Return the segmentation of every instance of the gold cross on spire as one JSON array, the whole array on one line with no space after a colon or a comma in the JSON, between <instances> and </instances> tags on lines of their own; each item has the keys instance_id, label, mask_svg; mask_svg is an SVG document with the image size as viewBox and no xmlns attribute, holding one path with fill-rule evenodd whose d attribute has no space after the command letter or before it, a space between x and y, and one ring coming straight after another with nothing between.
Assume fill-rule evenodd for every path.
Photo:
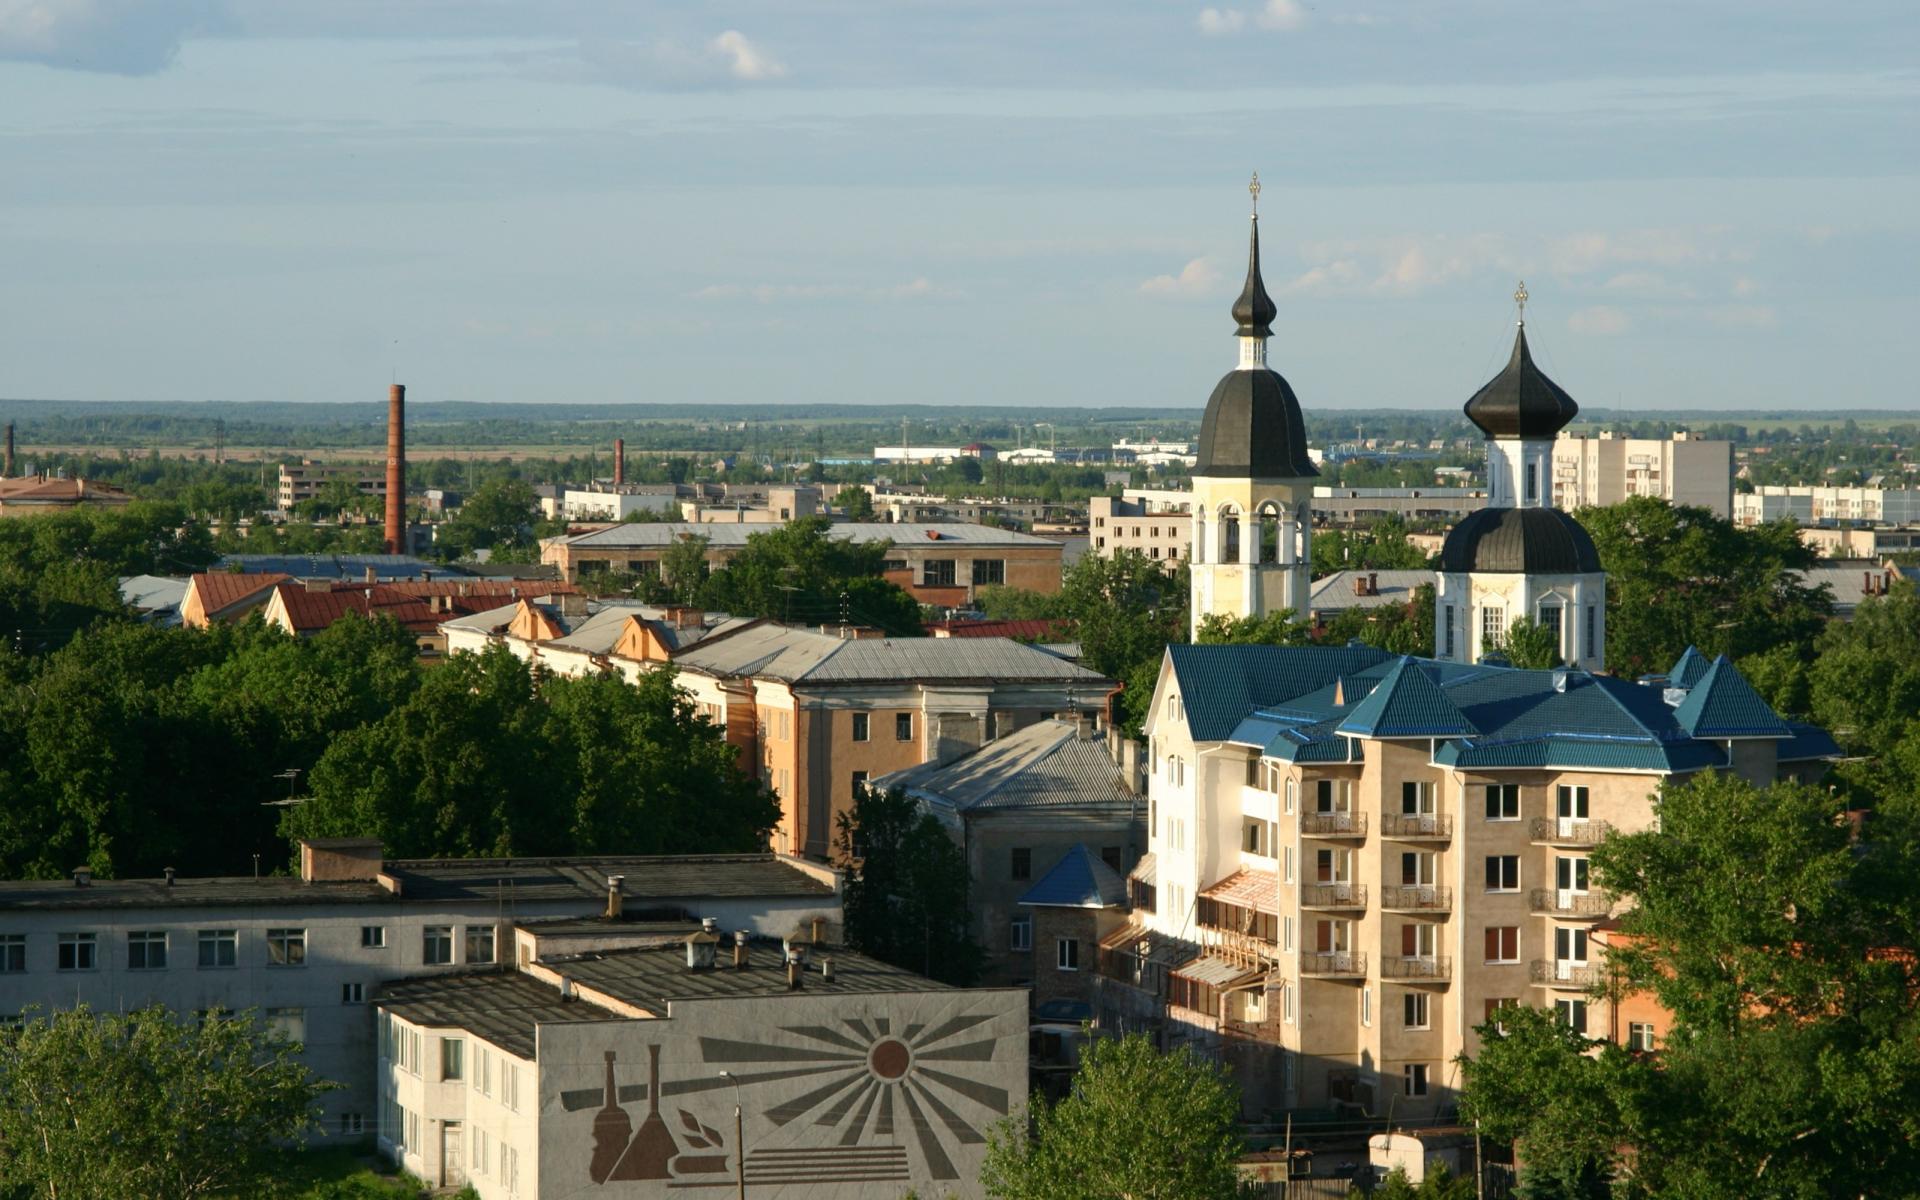
<instances>
[{"instance_id":1,"label":"gold cross on spire","mask_svg":"<svg viewBox=\"0 0 1920 1200\"><path fill-rule=\"evenodd\" d=\"M1519 324L1524 326L1525 307L1529 299L1529 294L1523 280L1519 283L1513 296L1519 312Z\"/></svg>"},{"instance_id":2,"label":"gold cross on spire","mask_svg":"<svg viewBox=\"0 0 1920 1200\"><path fill-rule=\"evenodd\" d=\"M1252 202L1252 215L1257 219L1257 212L1258 198L1261 191L1261 184L1256 170L1252 175L1248 188Z\"/></svg>"}]
</instances>

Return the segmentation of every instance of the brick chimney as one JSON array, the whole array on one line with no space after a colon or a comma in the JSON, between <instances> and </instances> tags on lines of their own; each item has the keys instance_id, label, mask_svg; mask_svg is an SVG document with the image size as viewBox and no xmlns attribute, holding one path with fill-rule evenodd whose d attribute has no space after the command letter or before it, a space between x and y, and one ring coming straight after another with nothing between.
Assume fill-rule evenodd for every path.
<instances>
[{"instance_id":1,"label":"brick chimney","mask_svg":"<svg viewBox=\"0 0 1920 1200\"><path fill-rule=\"evenodd\" d=\"M625 481L624 472L625 461L624 454L624 439L616 438L614 444L614 464L613 481L616 487L623 485Z\"/></svg>"},{"instance_id":2,"label":"brick chimney","mask_svg":"<svg viewBox=\"0 0 1920 1200\"><path fill-rule=\"evenodd\" d=\"M0 463L0 479L13 477L15 470L15 425L10 422L5 425L4 438L4 456Z\"/></svg>"},{"instance_id":3,"label":"brick chimney","mask_svg":"<svg viewBox=\"0 0 1920 1200\"><path fill-rule=\"evenodd\" d=\"M388 445L384 541L386 554L402 554L406 552L405 509L404 386L396 383L390 387L388 426Z\"/></svg>"}]
</instances>

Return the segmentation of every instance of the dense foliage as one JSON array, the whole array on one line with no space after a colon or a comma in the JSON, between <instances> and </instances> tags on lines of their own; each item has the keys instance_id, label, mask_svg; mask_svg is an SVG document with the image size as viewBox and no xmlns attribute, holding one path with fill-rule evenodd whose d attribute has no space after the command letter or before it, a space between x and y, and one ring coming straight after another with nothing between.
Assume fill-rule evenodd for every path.
<instances>
[{"instance_id":1,"label":"dense foliage","mask_svg":"<svg viewBox=\"0 0 1920 1200\"><path fill-rule=\"evenodd\" d=\"M1832 612L1831 598L1823 588L1808 587L1796 573L1816 564L1816 554L1800 541L1797 529L1787 522L1744 528L1700 508L1673 505L1652 497L1634 497L1613 506L1582 509L1576 516L1592 537L1607 579L1606 654L1608 670L1628 678L1668 669L1689 644L1711 657L1721 654L1737 659L1783 645L1810 646Z\"/></svg>"},{"instance_id":2,"label":"dense foliage","mask_svg":"<svg viewBox=\"0 0 1920 1200\"><path fill-rule=\"evenodd\" d=\"M981 1179L989 1195L1005 1200L1110 1200L1115 1197L1165 1198L1169 1200L1230 1200L1240 1194L1236 1163L1242 1151L1238 1093L1222 1065L1198 1057L1187 1047L1164 1055L1143 1035L1090 1041L1068 1096L1053 1106L1036 1096L1031 1114L1012 1117L993 1130Z\"/></svg>"},{"instance_id":3,"label":"dense foliage","mask_svg":"<svg viewBox=\"0 0 1920 1200\"><path fill-rule=\"evenodd\" d=\"M32 658L0 658L0 870L6 877L56 877L84 863L103 877L154 876L168 865L192 875L241 874L286 862L287 846L276 831L293 770L315 798L288 815L288 833L327 832L388 838L395 854L749 850L774 820L773 802L738 771L719 731L694 715L663 672L631 686L609 679L549 679L536 691L527 667L503 652L421 668L413 639L392 622L349 618L308 639L294 639L254 619L236 627L168 631L126 621L100 622L57 651ZM556 819L555 795L569 797L565 820Z\"/></svg>"},{"instance_id":4,"label":"dense foliage","mask_svg":"<svg viewBox=\"0 0 1920 1200\"><path fill-rule=\"evenodd\" d=\"M860 789L851 810L840 815L835 844L838 862L847 872L843 896L845 934L848 945L876 958L950 984L968 985L977 978L982 960L982 950L970 939L967 897L970 876L963 852L937 821L900 790Z\"/></svg>"},{"instance_id":5,"label":"dense foliage","mask_svg":"<svg viewBox=\"0 0 1920 1200\"><path fill-rule=\"evenodd\" d=\"M1592 856L1599 882L1625 902L1625 944L1610 950L1611 989L1647 991L1672 1014L1673 1029L1656 1057L1638 1056L1609 1045L1597 1054L1548 1013L1532 1010L1502 1011L1503 1035L1488 1024L1480 1057L1466 1061L1463 1109L1489 1136L1519 1139L1535 1195L1587 1194L1612 1175L1615 1196L1788 1197L1888 1194L1888 1185L1920 1177L1920 828L1911 798L1889 798L1855 843L1838 801L1824 789L1784 783L1761 789L1730 775L1667 786L1658 801L1658 829L1608 839Z\"/></svg>"},{"instance_id":6,"label":"dense foliage","mask_svg":"<svg viewBox=\"0 0 1920 1200\"><path fill-rule=\"evenodd\" d=\"M126 1200L133 1197L197 1198L220 1195L277 1196L286 1142L315 1128L323 1084L301 1063L299 1046L274 1034L250 1013L189 1021L157 1007L126 1013L97 1013L84 1006L32 1018L0 1037L0 1195L23 1200Z\"/></svg>"},{"instance_id":7,"label":"dense foliage","mask_svg":"<svg viewBox=\"0 0 1920 1200\"><path fill-rule=\"evenodd\" d=\"M0 519L0 635L8 638L15 653L34 653L64 645L77 631L103 618L124 615L118 582L121 576L144 574L182 574L202 570L216 558L205 528L187 524L185 511L175 504L136 502L120 508L82 508L38 516Z\"/></svg>"},{"instance_id":8,"label":"dense foliage","mask_svg":"<svg viewBox=\"0 0 1920 1200\"><path fill-rule=\"evenodd\" d=\"M888 550L886 543L856 543L830 536L831 524L825 517L811 517L752 534L723 570L713 571L699 591L704 607L738 616L765 617L801 624L851 623L876 627L896 636L914 636L923 632L918 605L906 591L881 577Z\"/></svg>"}]
</instances>

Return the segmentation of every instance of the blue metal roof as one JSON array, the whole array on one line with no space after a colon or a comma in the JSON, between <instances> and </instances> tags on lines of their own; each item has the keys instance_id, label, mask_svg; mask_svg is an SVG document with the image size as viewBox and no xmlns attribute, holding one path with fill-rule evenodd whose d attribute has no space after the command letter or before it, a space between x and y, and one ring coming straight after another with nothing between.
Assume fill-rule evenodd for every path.
<instances>
[{"instance_id":1,"label":"blue metal roof","mask_svg":"<svg viewBox=\"0 0 1920 1200\"><path fill-rule=\"evenodd\" d=\"M1415 659L1403 656L1391 669L1385 678L1354 706L1337 728L1342 733L1378 738L1433 738L1476 734L1478 730L1445 695L1440 687Z\"/></svg>"},{"instance_id":2,"label":"blue metal roof","mask_svg":"<svg viewBox=\"0 0 1920 1200\"><path fill-rule=\"evenodd\" d=\"M1389 653L1363 644L1340 647L1291 647L1245 644L1178 644L1167 647L1192 738L1201 742L1227 740L1244 717L1254 710L1275 707L1335 682L1340 677L1392 659Z\"/></svg>"},{"instance_id":3,"label":"blue metal roof","mask_svg":"<svg viewBox=\"0 0 1920 1200\"><path fill-rule=\"evenodd\" d=\"M1694 647L1689 645L1668 673L1669 685L1677 688L1690 689L1706 674L1711 665L1710 661Z\"/></svg>"},{"instance_id":4,"label":"blue metal roof","mask_svg":"<svg viewBox=\"0 0 1920 1200\"><path fill-rule=\"evenodd\" d=\"M1826 731L1808 723L1788 721L1787 725L1794 735L1777 744L1777 757L1780 762L1806 761L1820 759L1837 759L1843 756L1843 752L1833 737Z\"/></svg>"},{"instance_id":5,"label":"blue metal roof","mask_svg":"<svg viewBox=\"0 0 1920 1200\"><path fill-rule=\"evenodd\" d=\"M1785 738L1792 735L1787 725L1741 675L1725 655L1717 657L1675 712L1675 719L1696 738Z\"/></svg>"},{"instance_id":6,"label":"blue metal roof","mask_svg":"<svg viewBox=\"0 0 1920 1200\"><path fill-rule=\"evenodd\" d=\"M1127 901L1126 884L1120 875L1081 844L1076 844L1019 899L1020 905L1098 908L1124 906Z\"/></svg>"}]
</instances>

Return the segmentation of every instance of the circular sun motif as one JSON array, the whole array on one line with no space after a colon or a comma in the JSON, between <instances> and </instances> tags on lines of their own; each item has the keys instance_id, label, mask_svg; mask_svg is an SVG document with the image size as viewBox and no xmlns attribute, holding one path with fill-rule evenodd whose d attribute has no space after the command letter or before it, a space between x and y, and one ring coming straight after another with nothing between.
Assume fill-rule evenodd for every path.
<instances>
[{"instance_id":1,"label":"circular sun motif","mask_svg":"<svg viewBox=\"0 0 1920 1200\"><path fill-rule=\"evenodd\" d=\"M874 1075L882 1080L893 1081L902 1078L907 1072L911 1063L911 1051L905 1043L897 1039L887 1038L876 1042L869 1053L869 1066Z\"/></svg>"}]
</instances>

